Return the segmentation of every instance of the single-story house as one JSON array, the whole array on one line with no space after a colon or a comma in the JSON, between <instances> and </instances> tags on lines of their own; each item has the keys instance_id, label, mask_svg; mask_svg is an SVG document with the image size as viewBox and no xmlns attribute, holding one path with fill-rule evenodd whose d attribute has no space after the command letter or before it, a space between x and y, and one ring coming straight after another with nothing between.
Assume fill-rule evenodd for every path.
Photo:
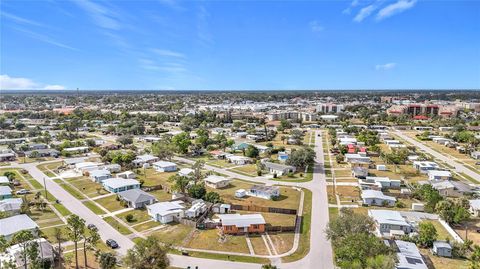
<instances>
[{"instance_id":1,"label":"single-story house","mask_svg":"<svg viewBox=\"0 0 480 269\"><path fill-rule=\"evenodd\" d=\"M224 233L229 234L234 234L257 233L261 233L265 232L265 227L266 223L265 220L261 214L247 214L243 215L237 214L224 214L219 216L221 223L221 227Z\"/></svg>"},{"instance_id":2,"label":"single-story house","mask_svg":"<svg viewBox=\"0 0 480 269\"><path fill-rule=\"evenodd\" d=\"M100 183L104 180L111 178L112 176L110 172L110 171L104 169L101 169L97 170L93 170L89 172L89 177L95 182Z\"/></svg>"},{"instance_id":3,"label":"single-story house","mask_svg":"<svg viewBox=\"0 0 480 269\"><path fill-rule=\"evenodd\" d=\"M228 153L218 150L212 150L214 151L210 151L209 154L216 159L225 159L228 154Z\"/></svg>"},{"instance_id":4,"label":"single-story house","mask_svg":"<svg viewBox=\"0 0 480 269\"><path fill-rule=\"evenodd\" d=\"M101 169L99 168L103 165L102 163L92 162L80 162L74 164L74 169L76 172L83 173L88 171L89 172L91 171Z\"/></svg>"},{"instance_id":5,"label":"single-story house","mask_svg":"<svg viewBox=\"0 0 480 269\"><path fill-rule=\"evenodd\" d=\"M12 189L8 186L0 186L0 200L11 198L13 197L12 194Z\"/></svg>"},{"instance_id":6,"label":"single-story house","mask_svg":"<svg viewBox=\"0 0 480 269\"><path fill-rule=\"evenodd\" d=\"M140 189L140 182L134 179L114 178L110 178L105 180L102 183L103 187L108 191L114 193L116 193L132 189Z\"/></svg>"},{"instance_id":7,"label":"single-story house","mask_svg":"<svg viewBox=\"0 0 480 269\"><path fill-rule=\"evenodd\" d=\"M264 199L273 199L280 196L280 188L277 186L256 185L255 185L253 185L249 190L247 194L250 196L256 197Z\"/></svg>"},{"instance_id":8,"label":"single-story house","mask_svg":"<svg viewBox=\"0 0 480 269\"><path fill-rule=\"evenodd\" d=\"M124 191L117 193L117 194L120 200L127 202L128 206L132 208L142 208L148 205L150 205L156 202L157 201L156 197L140 189L131 189L129 190Z\"/></svg>"},{"instance_id":9,"label":"single-story house","mask_svg":"<svg viewBox=\"0 0 480 269\"><path fill-rule=\"evenodd\" d=\"M361 197L363 201L363 204L371 206L374 205L381 206L385 205L389 206L393 206L396 202L396 198L394 197L383 194L383 192L376 190L362 190Z\"/></svg>"},{"instance_id":10,"label":"single-story house","mask_svg":"<svg viewBox=\"0 0 480 269\"><path fill-rule=\"evenodd\" d=\"M3 150L1 151L0 152L0 162L10 161L14 161L16 157L15 153L13 151L9 150Z\"/></svg>"},{"instance_id":11,"label":"single-story house","mask_svg":"<svg viewBox=\"0 0 480 269\"><path fill-rule=\"evenodd\" d=\"M265 162L264 164L271 174L276 174L277 176L281 176L289 173L293 173L296 171L296 167L288 165L281 164L269 162Z\"/></svg>"},{"instance_id":12,"label":"single-story house","mask_svg":"<svg viewBox=\"0 0 480 269\"><path fill-rule=\"evenodd\" d=\"M0 185L9 185L10 183L10 179L9 181L8 177L4 176L0 176Z\"/></svg>"},{"instance_id":13,"label":"single-story house","mask_svg":"<svg viewBox=\"0 0 480 269\"><path fill-rule=\"evenodd\" d=\"M479 160L480 158L480 151L474 151L470 153L470 156L474 159Z\"/></svg>"},{"instance_id":14,"label":"single-story house","mask_svg":"<svg viewBox=\"0 0 480 269\"><path fill-rule=\"evenodd\" d=\"M134 172L130 171L124 171L126 172L118 173L116 176L120 178L129 179L134 179L136 178L136 174Z\"/></svg>"},{"instance_id":15,"label":"single-story house","mask_svg":"<svg viewBox=\"0 0 480 269\"><path fill-rule=\"evenodd\" d=\"M58 157L60 154L59 150L51 149L45 148L47 149L42 149L26 151L24 152L25 156L30 157Z\"/></svg>"},{"instance_id":16,"label":"single-story house","mask_svg":"<svg viewBox=\"0 0 480 269\"><path fill-rule=\"evenodd\" d=\"M436 241L434 243L433 242L432 253L438 256L443 257L452 257L452 247L448 242L444 241Z\"/></svg>"},{"instance_id":17,"label":"single-story house","mask_svg":"<svg viewBox=\"0 0 480 269\"><path fill-rule=\"evenodd\" d=\"M148 214L154 221L160 222L164 224L172 222L177 218L184 218L184 210L185 208L182 201L174 201L172 202L161 202L146 206Z\"/></svg>"},{"instance_id":18,"label":"single-story house","mask_svg":"<svg viewBox=\"0 0 480 269\"><path fill-rule=\"evenodd\" d=\"M428 173L429 170L439 170L440 167L439 166L437 163L429 161L414 161L413 163L413 167L419 171L420 173L424 173L424 174Z\"/></svg>"},{"instance_id":19,"label":"single-story house","mask_svg":"<svg viewBox=\"0 0 480 269\"><path fill-rule=\"evenodd\" d=\"M141 155L137 156L135 160L132 161L132 162L135 166L140 167L144 165L145 164L151 164L155 162L159 161L159 158L155 156L147 154L143 155Z\"/></svg>"},{"instance_id":20,"label":"single-story house","mask_svg":"<svg viewBox=\"0 0 480 269\"><path fill-rule=\"evenodd\" d=\"M434 170L429 170L427 173L430 181L436 181L447 180L451 180L452 178L452 174L450 171Z\"/></svg>"},{"instance_id":21,"label":"single-story house","mask_svg":"<svg viewBox=\"0 0 480 269\"><path fill-rule=\"evenodd\" d=\"M186 177L191 176L194 172L194 170L190 168L183 168L179 170L178 173L180 176L184 176Z\"/></svg>"},{"instance_id":22,"label":"single-story house","mask_svg":"<svg viewBox=\"0 0 480 269\"><path fill-rule=\"evenodd\" d=\"M368 214L374 221L376 228L376 232L379 236L384 237L390 237L399 236L411 233L413 230L412 225L406 221L404 217L397 211L389 210L368 210Z\"/></svg>"},{"instance_id":23,"label":"single-story house","mask_svg":"<svg viewBox=\"0 0 480 269\"><path fill-rule=\"evenodd\" d=\"M392 247L396 250L397 254L397 262L395 268L398 269L428 269L426 264L415 243L404 241L399 240L391 241L385 241L388 246Z\"/></svg>"},{"instance_id":24,"label":"single-story house","mask_svg":"<svg viewBox=\"0 0 480 269\"><path fill-rule=\"evenodd\" d=\"M193 201L191 207L185 211L185 216L189 218L194 218L198 217L202 214L208 209L206 204L202 199L198 199L198 200Z\"/></svg>"},{"instance_id":25,"label":"single-story house","mask_svg":"<svg viewBox=\"0 0 480 269\"><path fill-rule=\"evenodd\" d=\"M0 200L0 212L15 214L19 213L23 202L22 198L8 198L6 199Z\"/></svg>"},{"instance_id":26,"label":"single-story house","mask_svg":"<svg viewBox=\"0 0 480 269\"><path fill-rule=\"evenodd\" d=\"M241 156L230 154L232 155L227 155L226 158L230 162L236 165L244 165L251 162L251 159L247 157L243 156Z\"/></svg>"},{"instance_id":27,"label":"single-story house","mask_svg":"<svg viewBox=\"0 0 480 269\"><path fill-rule=\"evenodd\" d=\"M401 184L401 181L399 180L390 179L389 177L382 177L366 176L365 179L359 179L359 184L361 189L365 190L372 189L376 190L385 189L396 189L400 188Z\"/></svg>"},{"instance_id":28,"label":"single-story house","mask_svg":"<svg viewBox=\"0 0 480 269\"><path fill-rule=\"evenodd\" d=\"M20 244L16 244L11 246L7 248L3 255L0 255L0 263L9 262L13 262L15 267L13 267L18 269L27 267L30 268L29 264L31 263L28 257L27 257L26 267L23 254L24 249L23 245L25 244L28 245L34 242L38 243L38 257L44 261L44 262L49 261L48 265L54 263L55 254L53 246L44 238L39 238Z\"/></svg>"},{"instance_id":29,"label":"single-story house","mask_svg":"<svg viewBox=\"0 0 480 269\"><path fill-rule=\"evenodd\" d=\"M8 240L12 239L13 235L18 232L23 230L27 230L31 232L35 235L36 231L39 226L26 214L17 215L1 219L0 220L0 235L5 237Z\"/></svg>"},{"instance_id":30,"label":"single-story house","mask_svg":"<svg viewBox=\"0 0 480 269\"><path fill-rule=\"evenodd\" d=\"M242 142L240 143L235 144L230 148L234 151L242 151L247 149L249 145L248 143Z\"/></svg>"},{"instance_id":31,"label":"single-story house","mask_svg":"<svg viewBox=\"0 0 480 269\"><path fill-rule=\"evenodd\" d=\"M112 173L117 173L121 171L121 165L119 164L108 164L104 166L104 170L105 169L111 172Z\"/></svg>"},{"instance_id":32,"label":"single-story house","mask_svg":"<svg viewBox=\"0 0 480 269\"><path fill-rule=\"evenodd\" d=\"M205 181L206 186L217 189L227 187L230 183L231 180L222 176L213 175L207 176L209 177L204 178L204 183Z\"/></svg>"},{"instance_id":33,"label":"single-story house","mask_svg":"<svg viewBox=\"0 0 480 269\"><path fill-rule=\"evenodd\" d=\"M432 182L431 184L434 189L438 190L441 195L447 197L460 197L466 194L471 193L473 192L472 188L468 185L462 182L458 181L446 180L448 181L444 181Z\"/></svg>"},{"instance_id":34,"label":"single-story house","mask_svg":"<svg viewBox=\"0 0 480 269\"><path fill-rule=\"evenodd\" d=\"M89 147L87 146L81 146L79 147L74 147L68 148L64 148L63 151L66 152L73 154L87 153L89 151Z\"/></svg>"},{"instance_id":35,"label":"single-story house","mask_svg":"<svg viewBox=\"0 0 480 269\"><path fill-rule=\"evenodd\" d=\"M471 214L475 217L480 217L480 199L477 199L473 200L469 200L470 207L469 210Z\"/></svg>"},{"instance_id":36,"label":"single-story house","mask_svg":"<svg viewBox=\"0 0 480 269\"><path fill-rule=\"evenodd\" d=\"M353 176L360 179L365 179L368 175L368 169L364 167L353 167L352 172L352 176Z\"/></svg>"},{"instance_id":37,"label":"single-story house","mask_svg":"<svg viewBox=\"0 0 480 269\"><path fill-rule=\"evenodd\" d=\"M159 161L152 164L152 165L155 170L159 172L172 172L177 170L177 166L175 163L166 161Z\"/></svg>"}]
</instances>

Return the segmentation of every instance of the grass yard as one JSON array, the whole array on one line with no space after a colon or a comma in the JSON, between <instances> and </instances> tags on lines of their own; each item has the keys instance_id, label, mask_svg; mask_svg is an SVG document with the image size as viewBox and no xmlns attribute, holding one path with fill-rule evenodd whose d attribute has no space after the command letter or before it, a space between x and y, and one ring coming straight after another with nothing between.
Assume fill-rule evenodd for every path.
<instances>
[{"instance_id":1,"label":"grass yard","mask_svg":"<svg viewBox=\"0 0 480 269\"><path fill-rule=\"evenodd\" d=\"M294 240L294 233L279 233L277 234L269 234L270 237L273 243L278 254L282 254L292 249Z\"/></svg>"},{"instance_id":2,"label":"grass yard","mask_svg":"<svg viewBox=\"0 0 480 269\"><path fill-rule=\"evenodd\" d=\"M53 227L40 229L42 233L43 237L45 237L50 242L53 244L58 242L54 235L55 235L55 228L59 228L62 230L64 238L66 234L66 229L67 225L63 225L61 226Z\"/></svg>"},{"instance_id":3,"label":"grass yard","mask_svg":"<svg viewBox=\"0 0 480 269\"><path fill-rule=\"evenodd\" d=\"M148 192L148 193L156 197L158 201L162 202L163 201L167 201L171 200L172 196L171 194L164 190L155 190Z\"/></svg>"},{"instance_id":4,"label":"grass yard","mask_svg":"<svg viewBox=\"0 0 480 269\"><path fill-rule=\"evenodd\" d=\"M90 178L86 177L79 177L81 178L76 178L70 179L67 181L71 184L84 194L92 198L98 196L103 195L108 193L107 191L103 189L102 185L91 180Z\"/></svg>"},{"instance_id":5,"label":"grass yard","mask_svg":"<svg viewBox=\"0 0 480 269\"><path fill-rule=\"evenodd\" d=\"M55 177L56 175L50 171L49 170L55 171L57 168L63 165L63 162L59 161L60 162L56 162L43 164L38 165L37 167L49 177Z\"/></svg>"},{"instance_id":6,"label":"grass yard","mask_svg":"<svg viewBox=\"0 0 480 269\"><path fill-rule=\"evenodd\" d=\"M150 216L148 216L146 209L135 209L116 215L116 216L124 221L131 226L151 219ZM127 222L126 217L127 215L131 215L134 217L133 218L132 222Z\"/></svg>"},{"instance_id":7,"label":"grass yard","mask_svg":"<svg viewBox=\"0 0 480 269\"><path fill-rule=\"evenodd\" d=\"M358 187L350 186L336 186L336 192L339 196L341 201L348 201L355 202L359 200L360 198L360 191Z\"/></svg>"},{"instance_id":8,"label":"grass yard","mask_svg":"<svg viewBox=\"0 0 480 269\"><path fill-rule=\"evenodd\" d=\"M85 197L76 189L66 183L62 183L59 185L63 188L73 196L77 199L85 199Z\"/></svg>"},{"instance_id":9,"label":"grass yard","mask_svg":"<svg viewBox=\"0 0 480 269\"><path fill-rule=\"evenodd\" d=\"M141 223L137 224L131 227L135 229L135 230L140 232L148 230L152 228L157 227L161 225L161 223L151 220L149 221L148 221Z\"/></svg>"},{"instance_id":10,"label":"grass yard","mask_svg":"<svg viewBox=\"0 0 480 269\"><path fill-rule=\"evenodd\" d=\"M193 237L188 243L186 247L190 248L201 249L213 250L231 252L245 253L249 253L249 251L245 237L244 235L235 236L227 235L226 242L218 242L219 237L217 229L212 229L210 230L206 230L200 231L195 233Z\"/></svg>"},{"instance_id":11,"label":"grass yard","mask_svg":"<svg viewBox=\"0 0 480 269\"><path fill-rule=\"evenodd\" d=\"M120 203L120 202L116 200L117 196L116 195L113 195L109 196L95 200L96 202L109 211L112 212L122 209L124 209L124 208Z\"/></svg>"},{"instance_id":12,"label":"grass yard","mask_svg":"<svg viewBox=\"0 0 480 269\"><path fill-rule=\"evenodd\" d=\"M455 231L465 240L468 236L468 240L472 240L474 244L479 245L480 245L480 233L475 232L480 228L480 219L476 218L471 220L464 223L461 227L455 228ZM468 232L466 233L465 229L467 226Z\"/></svg>"},{"instance_id":13,"label":"grass yard","mask_svg":"<svg viewBox=\"0 0 480 269\"><path fill-rule=\"evenodd\" d=\"M145 169L146 178L145 176L141 176L137 179L140 180L144 180L144 182L143 186L146 187L152 186L163 185L172 186L174 182L169 182L168 178L175 174L178 172L158 172L152 168L147 168L149 169Z\"/></svg>"},{"instance_id":14,"label":"grass yard","mask_svg":"<svg viewBox=\"0 0 480 269\"><path fill-rule=\"evenodd\" d=\"M256 164L245 164L247 165L238 166L234 168L228 169L234 172L239 172L239 173L248 175L253 176L257 176L257 168Z\"/></svg>"},{"instance_id":15,"label":"grass yard","mask_svg":"<svg viewBox=\"0 0 480 269\"><path fill-rule=\"evenodd\" d=\"M61 214L64 216L72 215L71 214L71 213L66 207L61 204L55 203L53 203L53 205L59 212Z\"/></svg>"},{"instance_id":16,"label":"grass yard","mask_svg":"<svg viewBox=\"0 0 480 269\"><path fill-rule=\"evenodd\" d=\"M328 208L329 214L329 219L330 221L333 220L338 217L339 211L340 210L336 207L330 207Z\"/></svg>"},{"instance_id":17,"label":"grass yard","mask_svg":"<svg viewBox=\"0 0 480 269\"><path fill-rule=\"evenodd\" d=\"M348 169L342 170L337 170L339 169L334 170L335 177L351 177L352 175L352 174L351 170L347 168Z\"/></svg>"},{"instance_id":18,"label":"grass yard","mask_svg":"<svg viewBox=\"0 0 480 269\"><path fill-rule=\"evenodd\" d=\"M298 209L300 198L300 192L292 188L288 187L280 187L280 195L279 199L275 201L255 197L235 198L235 191L239 189L248 189L254 184L249 183L239 180L232 180L230 185L226 188L220 189L214 189L207 187L207 191L214 191L220 194L223 199L226 203L261 206L268 207L278 207L283 208Z\"/></svg>"},{"instance_id":19,"label":"grass yard","mask_svg":"<svg viewBox=\"0 0 480 269\"><path fill-rule=\"evenodd\" d=\"M434 220L424 220L421 222L428 222L433 224L437 231L438 236L437 237L438 240L444 240L448 239L451 243L453 240L453 239L449 233L447 231L438 221Z\"/></svg>"},{"instance_id":20,"label":"grass yard","mask_svg":"<svg viewBox=\"0 0 480 269\"><path fill-rule=\"evenodd\" d=\"M121 224L116 220L112 217L108 217L103 219L108 223L114 228L120 232L121 234L126 235L131 234L131 232L128 228Z\"/></svg>"},{"instance_id":21,"label":"grass yard","mask_svg":"<svg viewBox=\"0 0 480 269\"><path fill-rule=\"evenodd\" d=\"M451 269L453 268L458 269L467 269L468 267L468 261L463 259L455 259L440 257L433 255L429 249L420 249L421 254L428 257L432 262L435 268L436 269Z\"/></svg>"},{"instance_id":22,"label":"grass yard","mask_svg":"<svg viewBox=\"0 0 480 269\"><path fill-rule=\"evenodd\" d=\"M269 253L266 245L263 239L260 235L250 235L249 238L250 240L255 254L260 255L269 255Z\"/></svg>"},{"instance_id":23,"label":"grass yard","mask_svg":"<svg viewBox=\"0 0 480 269\"><path fill-rule=\"evenodd\" d=\"M199 258L212 259L229 261L234 262L252 263L261 264L266 264L270 263L270 260L265 258L261 258L248 256L232 255L219 254L193 251L188 251L189 256ZM180 255L180 251L171 248L170 253Z\"/></svg>"},{"instance_id":24,"label":"grass yard","mask_svg":"<svg viewBox=\"0 0 480 269\"><path fill-rule=\"evenodd\" d=\"M156 237L162 242L165 244L170 245L180 246L184 243L183 242L187 236L192 230L194 228L181 224L167 224L161 229L157 230L150 235L152 235Z\"/></svg>"},{"instance_id":25,"label":"grass yard","mask_svg":"<svg viewBox=\"0 0 480 269\"><path fill-rule=\"evenodd\" d=\"M238 213L242 215L247 214L256 214L254 213L262 214L267 224L269 224L272 226L294 226L295 224L296 215L281 214L275 213L258 212L246 211L235 211L235 213Z\"/></svg>"},{"instance_id":26,"label":"grass yard","mask_svg":"<svg viewBox=\"0 0 480 269\"><path fill-rule=\"evenodd\" d=\"M234 164L227 162L229 161L223 160L211 159L213 160L209 160L205 163L208 165L210 165L223 168L229 168L235 166Z\"/></svg>"},{"instance_id":27,"label":"grass yard","mask_svg":"<svg viewBox=\"0 0 480 269\"><path fill-rule=\"evenodd\" d=\"M301 235L300 236L299 245L297 251L291 255L282 258L282 262L292 262L298 260L302 258L309 252L310 248L310 244L311 222L312 200L312 195L311 191L304 189L305 197L304 195L303 218L300 231ZM292 241L293 243L293 238Z\"/></svg>"},{"instance_id":28,"label":"grass yard","mask_svg":"<svg viewBox=\"0 0 480 269\"><path fill-rule=\"evenodd\" d=\"M87 201L82 203L94 213L98 215L102 215L106 213L106 212L96 205L94 202L90 201Z\"/></svg>"}]
</instances>

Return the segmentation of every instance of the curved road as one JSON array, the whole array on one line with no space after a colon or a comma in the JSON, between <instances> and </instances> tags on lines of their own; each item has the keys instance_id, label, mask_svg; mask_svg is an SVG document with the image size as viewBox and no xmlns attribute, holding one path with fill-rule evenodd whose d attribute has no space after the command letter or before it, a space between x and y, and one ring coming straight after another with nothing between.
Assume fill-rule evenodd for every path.
<instances>
[{"instance_id":1,"label":"curved road","mask_svg":"<svg viewBox=\"0 0 480 269\"><path fill-rule=\"evenodd\" d=\"M277 182L263 178L257 178L240 175L227 170L210 166L205 168L252 182L274 184L289 186L295 186L309 189L312 193L312 204L310 246L310 250L308 254L300 260L289 263L278 264L281 269L296 269L300 268L331 269L335 268L333 264L333 254L330 242L326 238L324 232L329 220L328 205L324 167L324 161L322 141L318 135L321 131L315 131L316 140L315 145L316 159L312 181L302 183L288 182ZM99 216L95 214L82 203L74 197L36 167L37 163L31 163L29 164L17 164L9 167L25 168L43 187L45 181L49 192L62 202L65 207L73 213L85 219L87 223L91 223L96 225L103 240L111 238L117 241L121 247L118 251L121 256L125 254L126 250L134 246L134 242L126 236L121 234L107 223ZM169 255L172 266L183 268L198 266L199 269L209 268L244 269L259 269L259 264L245 263L190 257L175 255ZM281 263L279 259L275 262Z\"/></svg>"}]
</instances>

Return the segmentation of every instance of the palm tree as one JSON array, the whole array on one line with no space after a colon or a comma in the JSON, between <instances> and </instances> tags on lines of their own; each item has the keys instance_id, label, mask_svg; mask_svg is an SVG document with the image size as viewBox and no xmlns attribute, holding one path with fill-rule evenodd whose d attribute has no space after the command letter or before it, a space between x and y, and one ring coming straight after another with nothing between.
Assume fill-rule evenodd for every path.
<instances>
[{"instance_id":1,"label":"palm tree","mask_svg":"<svg viewBox=\"0 0 480 269\"><path fill-rule=\"evenodd\" d=\"M58 249L57 249L59 257L58 256L59 262L59 268L61 268L62 264L61 262L62 258L62 252L61 243L62 243L64 239L63 235L63 231L61 228L55 227L54 230L54 238L57 240L58 244Z\"/></svg>"},{"instance_id":2,"label":"palm tree","mask_svg":"<svg viewBox=\"0 0 480 269\"><path fill-rule=\"evenodd\" d=\"M80 218L78 215L72 215L68 218L67 223L67 235L69 239L69 240L74 242L75 258L76 269L78 269L79 268L78 263L78 243L83 237L83 236L85 229L85 220Z\"/></svg>"}]
</instances>

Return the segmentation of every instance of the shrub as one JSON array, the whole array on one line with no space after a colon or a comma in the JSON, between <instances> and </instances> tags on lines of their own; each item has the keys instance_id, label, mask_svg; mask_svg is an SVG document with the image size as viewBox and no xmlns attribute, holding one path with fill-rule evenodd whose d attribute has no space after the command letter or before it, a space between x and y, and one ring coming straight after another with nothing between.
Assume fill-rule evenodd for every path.
<instances>
[{"instance_id":1,"label":"shrub","mask_svg":"<svg viewBox=\"0 0 480 269\"><path fill-rule=\"evenodd\" d=\"M129 214L125 216L126 221L129 222L129 223L134 221L134 216L131 214Z\"/></svg>"}]
</instances>

